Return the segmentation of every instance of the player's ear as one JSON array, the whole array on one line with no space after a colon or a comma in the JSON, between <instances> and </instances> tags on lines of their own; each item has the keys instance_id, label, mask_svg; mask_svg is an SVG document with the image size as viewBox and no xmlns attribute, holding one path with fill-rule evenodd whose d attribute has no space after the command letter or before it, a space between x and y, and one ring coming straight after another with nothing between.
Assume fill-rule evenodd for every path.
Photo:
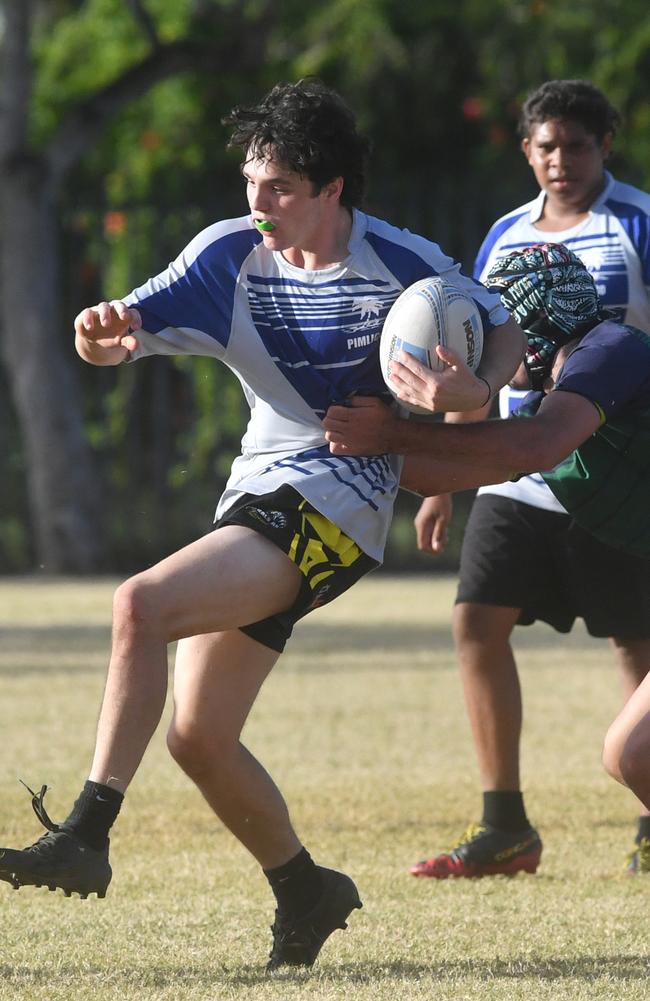
<instances>
[{"instance_id":1,"label":"player's ear","mask_svg":"<svg viewBox=\"0 0 650 1001\"><path fill-rule=\"evenodd\" d=\"M524 137L521 142L520 147L526 159L530 162L531 145L529 137Z\"/></svg>"},{"instance_id":2,"label":"player's ear","mask_svg":"<svg viewBox=\"0 0 650 1001\"><path fill-rule=\"evenodd\" d=\"M607 160L612 150L613 140L614 139L613 134L609 131L604 137L601 144L601 149L603 160Z\"/></svg>"},{"instance_id":3,"label":"player's ear","mask_svg":"<svg viewBox=\"0 0 650 1001\"><path fill-rule=\"evenodd\" d=\"M337 201L340 200L343 191L344 181L343 177L336 177L322 187L321 192L329 200L333 200Z\"/></svg>"}]
</instances>

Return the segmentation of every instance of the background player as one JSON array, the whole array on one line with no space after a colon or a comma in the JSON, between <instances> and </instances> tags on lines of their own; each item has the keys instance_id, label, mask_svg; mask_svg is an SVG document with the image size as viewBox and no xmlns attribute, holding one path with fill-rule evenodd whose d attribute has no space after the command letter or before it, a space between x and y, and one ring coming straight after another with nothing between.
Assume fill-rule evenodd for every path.
<instances>
[{"instance_id":1,"label":"background player","mask_svg":"<svg viewBox=\"0 0 650 1001\"><path fill-rule=\"evenodd\" d=\"M650 581L634 560L587 535L568 516L539 474L480 489L465 529L453 628L465 699L474 738L483 793L481 824L472 824L453 850L414 865L413 875L436 877L536 870L543 846L529 821L520 787L519 749L522 723L521 689L510 638L515 627L540 619L566 633L579 615L592 635L609 638L623 681L624 697L629 697L650 667L650 620L644 612ZM602 92L586 81L548 81L527 98L520 117L521 146L541 189L537 198L500 218L491 228L477 256L474 275L482 280L501 256L541 240L564 243L578 255L594 277L602 303L620 320L650 332L650 196L613 178L605 168L620 117ZM433 553L442 551L451 510L450 497L426 498L415 520L419 549ZM523 395L507 387L500 392L501 416L517 406ZM635 841L650 837L650 816L642 806ZM630 872L650 870L650 856L642 863L635 848L629 859Z\"/></svg>"},{"instance_id":2,"label":"background player","mask_svg":"<svg viewBox=\"0 0 650 1001\"><path fill-rule=\"evenodd\" d=\"M532 385L537 391L529 394L515 414L523 419L434 426L401 420L379 400L355 400L350 408L332 407L325 421L333 454L363 455L381 448L406 453L402 484L417 491L465 489L508 476L513 482L524 472L543 470L543 478L584 529L604 542L628 552L631 583L646 579L650 554L650 520L647 515L650 490L650 336L636 328L617 324L602 314L593 280L577 257L561 245L544 245L517 251L498 261L488 276L488 284L501 288L504 303L525 329L530 344L514 386ZM605 759L608 770L648 800L647 757L650 695L647 684L623 712L608 734ZM404 365L391 364L391 380L400 398L411 405L431 410L432 373L403 352ZM450 876L455 861L462 875L470 875L474 859L489 874L495 851L488 832L473 839L469 861L460 849L449 858ZM640 860L649 853L645 836L636 848ZM650 610L650 596L646 591L641 610L647 619Z\"/></svg>"},{"instance_id":3,"label":"background player","mask_svg":"<svg viewBox=\"0 0 650 1001\"><path fill-rule=\"evenodd\" d=\"M251 419L218 509L216 530L119 586L114 601L112 653L89 780L64 824L53 826L43 808L44 787L32 802L50 832L28 849L0 851L0 877L13 884L43 884L70 892L104 894L109 883L108 834L161 715L167 690L167 645L177 639L173 718L168 737L170 752L199 788L209 805L264 869L277 899L270 967L312 964L325 940L360 903L357 888L347 875L315 865L295 832L284 799L266 771L239 740L247 715L299 617L337 596L381 561L399 478L399 459L382 455L360 462L331 458L321 420L330 404L355 394L382 392L377 346L386 312L404 287L425 276L440 273L475 296L488 333L480 375L501 386L518 366L523 335L495 295L471 280L434 244L360 212L367 146L345 102L318 81L278 85L254 108L236 108L228 121L234 129L231 144L243 151L242 171L251 214L214 224L198 235L170 266L125 299L82 310L75 322L77 351L89 363L108 366L150 354L201 354L223 361L238 375L251 408ZM440 375L439 388L451 409L477 408L485 395L485 382L470 373L449 369Z\"/></svg>"}]
</instances>

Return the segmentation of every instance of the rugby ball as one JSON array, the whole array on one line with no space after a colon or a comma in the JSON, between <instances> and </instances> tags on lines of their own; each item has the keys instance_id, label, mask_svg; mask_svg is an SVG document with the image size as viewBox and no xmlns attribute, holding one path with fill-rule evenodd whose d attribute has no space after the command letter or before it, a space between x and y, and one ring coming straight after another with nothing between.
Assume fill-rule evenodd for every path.
<instances>
[{"instance_id":1,"label":"rugby ball","mask_svg":"<svg viewBox=\"0 0 650 1001\"><path fill-rule=\"evenodd\" d=\"M386 316L380 340L380 362L382 375L389 390L396 396L396 392L391 383L391 363L401 349L414 356L421 364L434 371L441 371L444 367L435 350L439 344L456 352L473 372L480 362L483 345L483 326L479 310L474 300L468 293L437 276L432 276L421 280L406 288L395 301ZM399 402L412 413L428 413L423 409Z\"/></svg>"}]
</instances>

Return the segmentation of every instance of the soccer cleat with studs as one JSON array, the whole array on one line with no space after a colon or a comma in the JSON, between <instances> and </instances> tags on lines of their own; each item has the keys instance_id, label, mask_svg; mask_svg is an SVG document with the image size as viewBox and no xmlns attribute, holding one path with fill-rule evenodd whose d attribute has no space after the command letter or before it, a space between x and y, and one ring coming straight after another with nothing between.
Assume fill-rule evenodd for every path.
<instances>
[{"instance_id":1,"label":"soccer cleat with studs","mask_svg":"<svg viewBox=\"0 0 650 1001\"><path fill-rule=\"evenodd\" d=\"M650 838L644 837L635 843L634 849L629 854L626 859L626 872L630 875L635 875L650 874Z\"/></svg>"},{"instance_id":2,"label":"soccer cleat with studs","mask_svg":"<svg viewBox=\"0 0 650 1001\"><path fill-rule=\"evenodd\" d=\"M273 943L266 969L270 973L283 966L312 966L327 938L337 929L346 930L347 920L352 910L363 907L357 889L350 877L337 871L317 866L322 876L323 889L320 899L311 911L298 918L291 918L276 910L274 923L271 927Z\"/></svg>"},{"instance_id":3,"label":"soccer cleat with studs","mask_svg":"<svg viewBox=\"0 0 650 1001\"><path fill-rule=\"evenodd\" d=\"M540 861L543 847L538 833L533 827L520 832L503 831L484 824L472 824L467 830L454 848L447 852L418 863L409 870L413 876L441 879L456 877L474 878L489 875L514 875L519 872L535 873Z\"/></svg>"},{"instance_id":4,"label":"soccer cleat with studs","mask_svg":"<svg viewBox=\"0 0 650 1001\"><path fill-rule=\"evenodd\" d=\"M33 810L48 832L32 845L22 850L10 849L0 849L0 879L9 883L15 889L28 885L39 887L46 885L51 892L60 887L68 897L77 892L82 899L95 892L99 898L105 897L112 873L108 858L108 842L104 849L96 850L87 845L72 832L64 829L51 821L43 805L43 799L48 786L43 785L39 793L35 793L26 786L32 797Z\"/></svg>"}]
</instances>

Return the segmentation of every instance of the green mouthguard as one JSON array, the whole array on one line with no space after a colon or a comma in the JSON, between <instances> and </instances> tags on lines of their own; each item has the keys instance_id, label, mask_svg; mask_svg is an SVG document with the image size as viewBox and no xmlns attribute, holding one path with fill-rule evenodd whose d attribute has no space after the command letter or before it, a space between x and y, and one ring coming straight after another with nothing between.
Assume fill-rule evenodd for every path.
<instances>
[{"instance_id":1,"label":"green mouthguard","mask_svg":"<svg viewBox=\"0 0 650 1001\"><path fill-rule=\"evenodd\" d=\"M254 224L260 231L265 232L272 232L276 227L272 222L266 221L254 220Z\"/></svg>"}]
</instances>

